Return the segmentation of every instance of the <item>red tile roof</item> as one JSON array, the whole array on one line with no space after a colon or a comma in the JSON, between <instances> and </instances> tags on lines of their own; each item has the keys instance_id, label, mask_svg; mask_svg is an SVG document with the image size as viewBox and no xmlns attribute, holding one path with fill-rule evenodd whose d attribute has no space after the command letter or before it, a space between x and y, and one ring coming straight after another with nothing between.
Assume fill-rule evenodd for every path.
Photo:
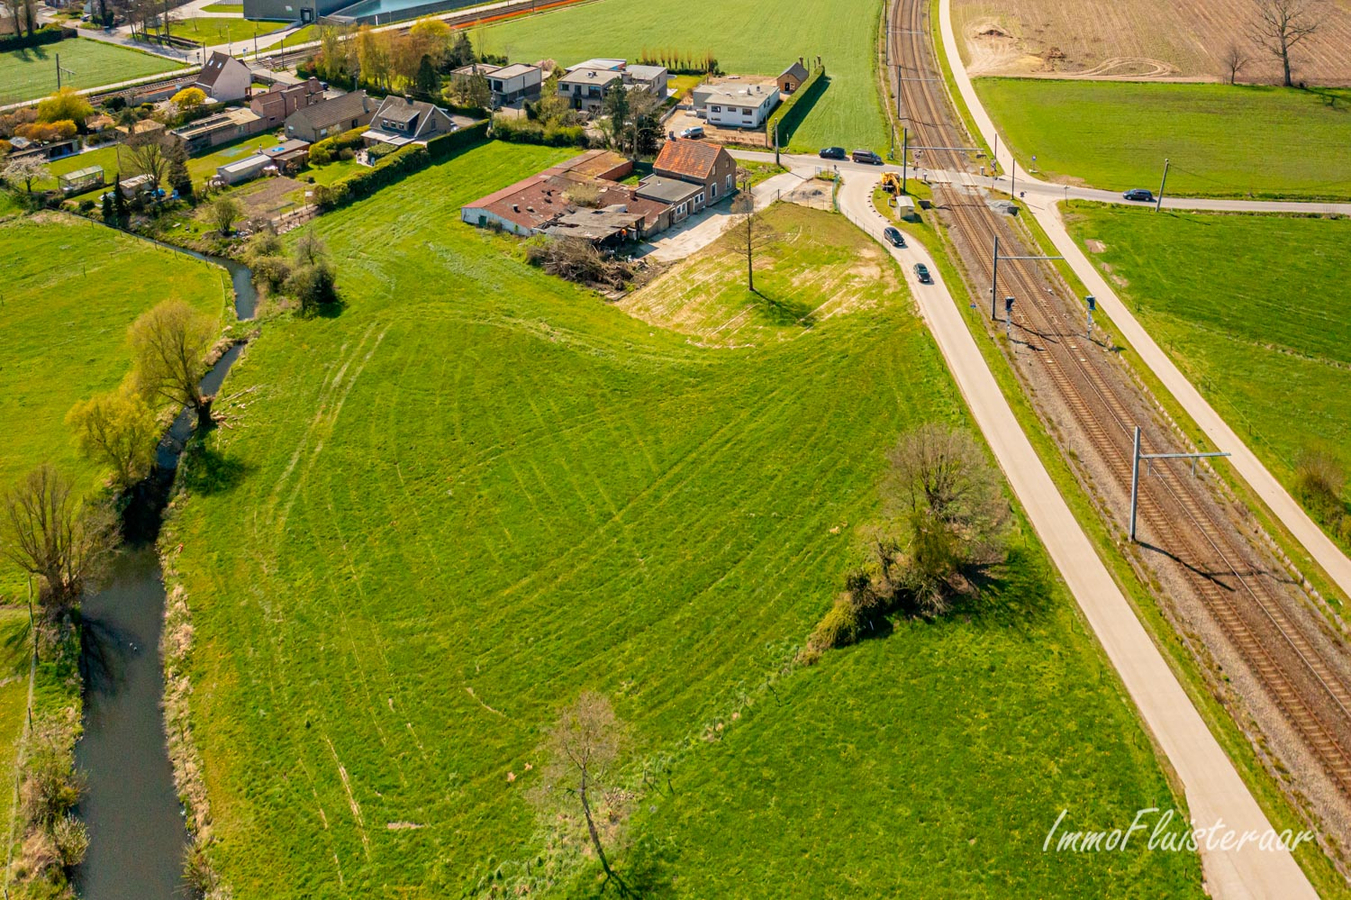
<instances>
[{"instance_id":1,"label":"red tile roof","mask_svg":"<svg viewBox=\"0 0 1351 900\"><path fill-rule=\"evenodd\" d=\"M696 140L673 139L665 142L653 165L653 171L669 173L678 177L707 181L711 177L720 154L726 153L722 147Z\"/></svg>"}]
</instances>

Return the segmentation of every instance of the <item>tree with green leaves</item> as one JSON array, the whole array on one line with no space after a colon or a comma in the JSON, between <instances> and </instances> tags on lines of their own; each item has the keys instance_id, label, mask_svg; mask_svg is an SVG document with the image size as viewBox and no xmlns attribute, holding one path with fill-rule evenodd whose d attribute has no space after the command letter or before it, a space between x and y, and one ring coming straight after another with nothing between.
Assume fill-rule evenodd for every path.
<instances>
[{"instance_id":1,"label":"tree with green leaves","mask_svg":"<svg viewBox=\"0 0 1351 900\"><path fill-rule=\"evenodd\" d=\"M441 90L441 78L434 65L430 55L424 54L421 58L415 80L415 89L418 94L430 101L434 101L439 98Z\"/></svg>"},{"instance_id":2,"label":"tree with green leaves","mask_svg":"<svg viewBox=\"0 0 1351 900\"><path fill-rule=\"evenodd\" d=\"M133 381L144 397L191 408L197 413L199 427L210 427L210 398L203 395L200 384L208 369L206 358L215 340L218 326L210 316L199 312L183 300L171 299L162 302L138 318L129 329L129 340L133 353Z\"/></svg>"},{"instance_id":3,"label":"tree with green leaves","mask_svg":"<svg viewBox=\"0 0 1351 900\"><path fill-rule=\"evenodd\" d=\"M75 405L67 416L67 422L74 432L77 445L86 458L112 469L114 482L118 488L125 489L144 478L153 463L158 431L158 423L154 412L140 395L125 386L93 397Z\"/></svg>"},{"instance_id":4,"label":"tree with green leaves","mask_svg":"<svg viewBox=\"0 0 1351 900\"><path fill-rule=\"evenodd\" d=\"M222 196L211 203L209 213L212 222L216 227L220 236L229 236L235 222L243 215L244 209L242 205L232 197Z\"/></svg>"},{"instance_id":5,"label":"tree with green leaves","mask_svg":"<svg viewBox=\"0 0 1351 900\"><path fill-rule=\"evenodd\" d=\"M37 108L37 122L52 123L69 120L81 125L93 112L93 108L87 99L69 87L63 87L55 93L40 101Z\"/></svg>"}]
</instances>

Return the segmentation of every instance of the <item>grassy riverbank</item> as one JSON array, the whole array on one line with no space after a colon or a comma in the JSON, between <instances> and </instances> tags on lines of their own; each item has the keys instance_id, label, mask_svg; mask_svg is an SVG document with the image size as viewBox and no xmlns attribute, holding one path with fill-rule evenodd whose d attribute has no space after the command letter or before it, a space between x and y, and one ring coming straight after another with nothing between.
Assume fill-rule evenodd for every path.
<instances>
[{"instance_id":1,"label":"grassy riverbank","mask_svg":"<svg viewBox=\"0 0 1351 900\"><path fill-rule=\"evenodd\" d=\"M648 786L619 866L657 895L782 896L787 883L810 895L981 890L1002 896L1045 896L1073 883L1094 896L1140 890L1173 896L1200 892L1196 858L1148 852L1073 858L1040 852L1042 838L1062 807L1081 825L1126 823L1138 807L1174 803L1140 726L1029 531L1020 521L1013 556L985 611L934 625L900 623L895 633L798 670L788 663L840 587L861 527L873 514L886 451L901 431L925 420L967 421L936 349L901 290L812 324L763 320L753 348L711 349L525 266L514 240L460 224L458 204L561 158L560 150L492 144L409 178L315 224L340 262L346 306L337 318L271 321L233 371L218 406L231 425L216 431L185 481L203 486L179 502L165 537L193 619L191 716L213 814L213 861L238 898L307 896L339 882L352 894L476 895L499 873L507 888L545 877L551 894L589 893L595 866L554 846L525 797L537 776L541 731L583 687L605 691L634 730L632 774L666 772L669 786ZM820 253L862 254L870 245L831 213L781 212ZM683 266L717 273L718 245Z\"/></svg>"},{"instance_id":2,"label":"grassy riverbank","mask_svg":"<svg viewBox=\"0 0 1351 900\"><path fill-rule=\"evenodd\" d=\"M162 300L173 297L184 299L206 312L224 312L229 279L221 269L77 217L53 212L0 221L0 257L6 260L5 278L0 287L0 434L0 488L6 489L35 466L48 461L76 479L82 489L95 489L103 474L79 456L64 418L74 403L116 386L131 368L126 330L136 317ZM24 583L8 560L0 561L0 598L18 600Z\"/></svg>"}]
</instances>

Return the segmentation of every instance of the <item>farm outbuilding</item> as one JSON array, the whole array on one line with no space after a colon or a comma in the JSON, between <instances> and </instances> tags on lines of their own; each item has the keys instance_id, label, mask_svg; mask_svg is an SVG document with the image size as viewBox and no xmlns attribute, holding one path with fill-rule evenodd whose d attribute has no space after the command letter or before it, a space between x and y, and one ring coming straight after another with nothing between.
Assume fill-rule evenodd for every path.
<instances>
[{"instance_id":1,"label":"farm outbuilding","mask_svg":"<svg viewBox=\"0 0 1351 900\"><path fill-rule=\"evenodd\" d=\"M217 176L227 185L232 185L244 182L260 175L267 166L273 165L273 161L266 155L261 153L221 166L217 167Z\"/></svg>"},{"instance_id":2,"label":"farm outbuilding","mask_svg":"<svg viewBox=\"0 0 1351 900\"><path fill-rule=\"evenodd\" d=\"M68 195L81 193L103 185L105 181L104 169L100 166L92 166L75 170L58 176L59 186L63 194Z\"/></svg>"}]
</instances>

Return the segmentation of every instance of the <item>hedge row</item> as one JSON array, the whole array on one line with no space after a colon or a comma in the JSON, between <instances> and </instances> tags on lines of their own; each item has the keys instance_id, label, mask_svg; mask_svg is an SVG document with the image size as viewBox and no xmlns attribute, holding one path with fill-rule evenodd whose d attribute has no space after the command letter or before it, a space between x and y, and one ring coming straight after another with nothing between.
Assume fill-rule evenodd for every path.
<instances>
[{"instance_id":1,"label":"hedge row","mask_svg":"<svg viewBox=\"0 0 1351 900\"><path fill-rule=\"evenodd\" d=\"M807 79L790 95L766 121L766 136L772 147L777 126L779 130L780 147L786 147L793 133L814 103L816 98L824 87L823 79L825 74L825 66L814 66ZM793 112L800 102L804 105L799 112ZM811 102L805 100L810 96Z\"/></svg>"},{"instance_id":2,"label":"hedge row","mask_svg":"<svg viewBox=\"0 0 1351 900\"><path fill-rule=\"evenodd\" d=\"M414 145L403 147L380 160L374 167L357 172L327 186L319 185L314 189L315 203L322 213L333 210L370 196L378 190L430 165L447 159L459 151L482 142L486 139L487 122L483 121L455 132L432 139L425 147Z\"/></svg>"},{"instance_id":3,"label":"hedge row","mask_svg":"<svg viewBox=\"0 0 1351 900\"><path fill-rule=\"evenodd\" d=\"M40 27L31 36L9 35L0 38L0 52L27 48L59 42L68 37L76 37L76 31L54 24L48 24Z\"/></svg>"},{"instance_id":4,"label":"hedge row","mask_svg":"<svg viewBox=\"0 0 1351 900\"><path fill-rule=\"evenodd\" d=\"M361 126L321 140L313 144L310 149L309 156L310 163L316 165L324 165L328 163L344 149L352 149L362 146L364 142L363 136L369 126Z\"/></svg>"},{"instance_id":5,"label":"hedge row","mask_svg":"<svg viewBox=\"0 0 1351 900\"><path fill-rule=\"evenodd\" d=\"M567 146L589 147L589 140L583 126L545 126L536 121L509 118L500 115L494 117L492 125L494 138L509 142L545 145L558 147Z\"/></svg>"}]
</instances>

